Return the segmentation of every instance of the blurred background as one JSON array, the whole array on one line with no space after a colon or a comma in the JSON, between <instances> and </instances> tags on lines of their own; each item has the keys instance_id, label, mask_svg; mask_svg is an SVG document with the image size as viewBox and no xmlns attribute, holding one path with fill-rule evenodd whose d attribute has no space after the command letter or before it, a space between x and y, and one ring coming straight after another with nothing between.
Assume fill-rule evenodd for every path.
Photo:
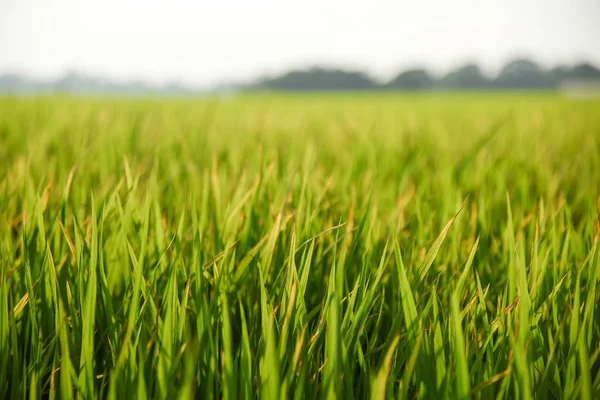
<instances>
[{"instance_id":1,"label":"blurred background","mask_svg":"<svg viewBox=\"0 0 600 400\"><path fill-rule=\"evenodd\" d=\"M50 93L190 95L244 91L356 90L510 90L519 89L560 90L569 93L597 93L600 86L600 0L505 0L501 2L466 0L388 1L356 2L348 0L288 2L266 0L250 1L150 1L0 0L0 93Z\"/></svg>"}]
</instances>

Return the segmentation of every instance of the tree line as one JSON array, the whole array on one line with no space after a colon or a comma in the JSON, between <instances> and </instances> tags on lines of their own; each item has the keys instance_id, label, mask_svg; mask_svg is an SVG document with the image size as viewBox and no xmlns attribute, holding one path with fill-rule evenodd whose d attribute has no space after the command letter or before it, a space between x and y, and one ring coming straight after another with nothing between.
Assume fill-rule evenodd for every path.
<instances>
[{"instance_id":1,"label":"tree line","mask_svg":"<svg viewBox=\"0 0 600 400\"><path fill-rule=\"evenodd\" d=\"M562 66L550 69L545 69L530 59L516 59L505 64L496 76L487 76L478 65L473 63L464 65L442 76L436 76L426 69L422 68L411 69L403 71L387 82L381 83L362 72L318 67L302 70L293 70L279 76L254 80L249 84L240 84L232 83L205 88L201 88L177 83L154 85L140 81L124 82L115 82L108 79L84 75L72 71L57 80L41 81L15 74L0 75L0 93L75 93L109 95L143 95L192 96L210 93L227 93L241 91L339 91L343 90L362 91L383 91L468 90L554 90L569 81L581 82L592 82L596 85L600 85L600 69L589 63L581 63L571 66Z\"/></svg>"},{"instance_id":2,"label":"tree line","mask_svg":"<svg viewBox=\"0 0 600 400\"><path fill-rule=\"evenodd\" d=\"M434 75L426 69L421 68L402 71L388 82L379 83L363 72L317 67L304 70L295 70L276 77L263 78L252 84L245 87L249 90L280 90L284 91L337 90L460 90L526 89L552 90L569 81L583 81L600 82L600 69L589 63L580 63L571 67L561 66L550 69L545 69L535 62L528 59L517 59L509 62L504 65L497 76L493 77L487 76L477 64L472 63L464 65L440 77Z\"/></svg>"}]
</instances>

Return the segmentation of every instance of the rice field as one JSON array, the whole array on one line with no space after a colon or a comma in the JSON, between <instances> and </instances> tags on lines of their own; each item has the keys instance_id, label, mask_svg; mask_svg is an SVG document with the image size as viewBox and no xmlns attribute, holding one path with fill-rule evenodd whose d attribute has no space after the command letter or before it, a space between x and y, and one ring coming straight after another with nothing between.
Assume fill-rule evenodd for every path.
<instances>
[{"instance_id":1,"label":"rice field","mask_svg":"<svg viewBox=\"0 0 600 400\"><path fill-rule=\"evenodd\" d=\"M165 398L284 399L338 398L343 399L600 399L600 248L600 100L573 101L549 94L362 94L250 95L189 100L55 97L0 97L0 398L89 399Z\"/></svg>"}]
</instances>

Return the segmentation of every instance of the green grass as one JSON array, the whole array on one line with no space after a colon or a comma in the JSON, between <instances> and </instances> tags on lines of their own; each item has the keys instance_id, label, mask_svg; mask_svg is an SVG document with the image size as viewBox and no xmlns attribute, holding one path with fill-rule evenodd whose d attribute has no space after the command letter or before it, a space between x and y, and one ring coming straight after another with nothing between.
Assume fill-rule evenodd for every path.
<instances>
[{"instance_id":1,"label":"green grass","mask_svg":"<svg viewBox=\"0 0 600 400\"><path fill-rule=\"evenodd\" d=\"M547 94L463 95L320 95L305 96L260 95L206 100L110 100L58 97L0 98L0 398L256 398L491 398L600 399L599 221L600 167L600 101L572 102Z\"/></svg>"}]
</instances>

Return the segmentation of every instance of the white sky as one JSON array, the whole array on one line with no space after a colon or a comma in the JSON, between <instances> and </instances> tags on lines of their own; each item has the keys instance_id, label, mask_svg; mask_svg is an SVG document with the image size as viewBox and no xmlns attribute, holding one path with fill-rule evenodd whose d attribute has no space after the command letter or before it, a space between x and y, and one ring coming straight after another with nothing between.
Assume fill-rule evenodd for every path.
<instances>
[{"instance_id":1,"label":"white sky","mask_svg":"<svg viewBox=\"0 0 600 400\"><path fill-rule=\"evenodd\" d=\"M513 56L530 55L545 65L589 60L600 66L600 0L398 0L394 1L308 0L294 2L265 0L162 1L0 0L0 73L17 72L41 78L52 78L71 70L123 80L138 79L153 82L176 81L200 85L247 79L266 73L272 74L294 67L319 64L363 69L378 78L388 78L402 68L423 65L441 73L465 61L477 61L489 71L495 71L505 61Z\"/></svg>"}]
</instances>

